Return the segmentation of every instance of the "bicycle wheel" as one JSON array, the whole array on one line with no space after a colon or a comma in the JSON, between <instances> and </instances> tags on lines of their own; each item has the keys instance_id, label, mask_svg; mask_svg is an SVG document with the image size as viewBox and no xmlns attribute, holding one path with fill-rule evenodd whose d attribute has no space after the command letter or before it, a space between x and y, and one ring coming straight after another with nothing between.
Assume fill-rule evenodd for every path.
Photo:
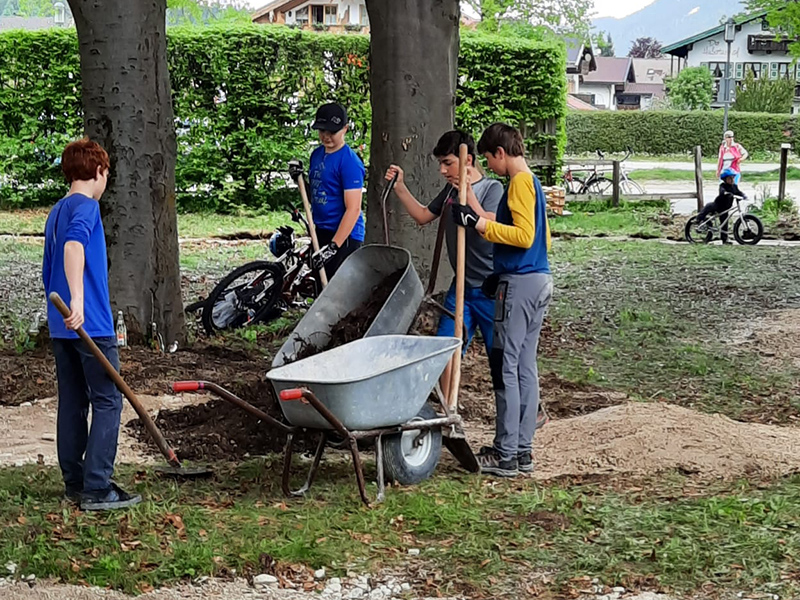
<instances>
[{"instance_id":1,"label":"bicycle wheel","mask_svg":"<svg viewBox=\"0 0 800 600\"><path fill-rule=\"evenodd\" d=\"M284 279L284 270L280 265L267 261L255 261L237 268L217 284L209 296L203 309L202 320L205 331L211 336L217 331L236 328L261 322L268 317L281 295Z\"/></svg>"},{"instance_id":2,"label":"bicycle wheel","mask_svg":"<svg viewBox=\"0 0 800 600\"><path fill-rule=\"evenodd\" d=\"M742 245L755 245L759 243L763 237L764 233L764 228L762 223L758 218L753 215L746 214L737 220L734 226L734 236L737 242Z\"/></svg>"},{"instance_id":3,"label":"bicycle wheel","mask_svg":"<svg viewBox=\"0 0 800 600\"><path fill-rule=\"evenodd\" d=\"M600 177L589 183L587 187L587 192L591 194L602 195L609 195L612 193L613 181L604 177Z\"/></svg>"},{"instance_id":4,"label":"bicycle wheel","mask_svg":"<svg viewBox=\"0 0 800 600\"><path fill-rule=\"evenodd\" d=\"M643 195L646 193L643 187L639 184L631 180L625 179L620 184L620 188L622 195Z\"/></svg>"},{"instance_id":5,"label":"bicycle wheel","mask_svg":"<svg viewBox=\"0 0 800 600\"><path fill-rule=\"evenodd\" d=\"M697 216L692 216L687 222L685 226L685 238L687 242L694 244L699 243L709 244L713 238L713 232L708 228L709 218L700 225L697 221Z\"/></svg>"},{"instance_id":6,"label":"bicycle wheel","mask_svg":"<svg viewBox=\"0 0 800 600\"><path fill-rule=\"evenodd\" d=\"M568 178L565 174L562 178L562 185L566 191L567 194L580 194L584 186L584 181L576 176L572 175Z\"/></svg>"}]
</instances>

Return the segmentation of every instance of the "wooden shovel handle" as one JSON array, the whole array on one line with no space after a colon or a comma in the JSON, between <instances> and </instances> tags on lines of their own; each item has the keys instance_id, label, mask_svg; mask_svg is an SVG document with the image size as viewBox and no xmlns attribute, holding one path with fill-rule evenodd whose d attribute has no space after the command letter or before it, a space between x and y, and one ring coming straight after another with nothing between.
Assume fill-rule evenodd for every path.
<instances>
[{"instance_id":1,"label":"wooden shovel handle","mask_svg":"<svg viewBox=\"0 0 800 600\"><path fill-rule=\"evenodd\" d=\"M463 321L464 311L465 277L466 229L459 226L457 234L457 258L456 281L455 337L463 340ZM454 353L449 403L450 414L456 414L461 376L461 350ZM461 144L459 150L459 204L463 206L467 204L467 169L468 149L466 144Z\"/></svg>"},{"instance_id":2,"label":"wooden shovel handle","mask_svg":"<svg viewBox=\"0 0 800 600\"><path fill-rule=\"evenodd\" d=\"M307 192L305 185L304 176L301 174L297 181L298 186L304 207L306 217L309 227L309 231L312 243L312 246L314 253L318 252L320 248L317 236ZM324 266L319 272L320 280L323 288L327 286L328 281Z\"/></svg>"}]
</instances>

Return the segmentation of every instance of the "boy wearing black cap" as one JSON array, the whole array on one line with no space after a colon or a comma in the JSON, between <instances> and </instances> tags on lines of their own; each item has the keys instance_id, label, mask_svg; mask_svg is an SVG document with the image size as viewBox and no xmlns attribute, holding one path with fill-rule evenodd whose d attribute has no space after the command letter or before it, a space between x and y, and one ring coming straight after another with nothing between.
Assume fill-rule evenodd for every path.
<instances>
[{"instance_id":1,"label":"boy wearing black cap","mask_svg":"<svg viewBox=\"0 0 800 600\"><path fill-rule=\"evenodd\" d=\"M365 233L364 217L361 209L365 172L363 162L345 142L345 135L348 129L346 110L339 104L331 103L322 106L318 109L312 128L318 131L320 146L311 153L309 167L312 213L320 246L316 261L324 264L328 278L332 277L345 259L363 245Z\"/></svg>"}]
</instances>

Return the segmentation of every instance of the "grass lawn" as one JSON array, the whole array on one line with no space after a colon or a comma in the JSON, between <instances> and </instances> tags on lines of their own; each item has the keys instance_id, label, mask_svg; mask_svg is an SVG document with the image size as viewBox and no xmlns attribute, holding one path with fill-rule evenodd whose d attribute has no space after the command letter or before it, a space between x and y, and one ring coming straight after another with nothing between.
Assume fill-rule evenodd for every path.
<instances>
[{"instance_id":1,"label":"grass lawn","mask_svg":"<svg viewBox=\"0 0 800 600\"><path fill-rule=\"evenodd\" d=\"M651 238L663 237L664 232L659 216L670 213L669 203L627 203L623 201L619 208L609 208L605 203L595 202L569 202L566 208L573 214L566 216L550 218L551 231L556 234L592 237L597 236L627 236Z\"/></svg>"},{"instance_id":2,"label":"grass lawn","mask_svg":"<svg viewBox=\"0 0 800 600\"><path fill-rule=\"evenodd\" d=\"M501 482L464 475L439 476L414 488L390 489L385 503L370 510L360 506L346 465L325 467L311 499L285 503L278 490L279 464L268 459L251 461L235 468L220 467L213 481L177 484L145 472L121 468L121 483L144 494L145 503L124 513L98 515L81 513L59 501L60 483L56 469L32 466L0 472L0 561L14 560L23 572L137 592L184 578L220 574L257 574L266 555L282 565L298 563L342 575L348 569L400 568L436 574L418 591L430 595L465 592L471 597L522 597L520 593L549 590L556 597L568 597L587 583L582 577L598 577L603 584L688 591L719 588L770 591L788 597L799 591L796 557L800 550L800 477L768 485L744 482L697 487L677 474L638 486L565 483L542 487L529 480ZM410 547L422 550L419 558L408 557Z\"/></svg>"},{"instance_id":3,"label":"grass lawn","mask_svg":"<svg viewBox=\"0 0 800 600\"><path fill-rule=\"evenodd\" d=\"M234 236L241 233L260 234L271 232L280 226L292 223L289 213L284 211L239 216L233 215L190 213L178 215L179 237L184 238L205 238ZM36 210L0 211L0 234L25 235L41 235L44 230L46 219L49 211L45 209Z\"/></svg>"},{"instance_id":4,"label":"grass lawn","mask_svg":"<svg viewBox=\"0 0 800 600\"><path fill-rule=\"evenodd\" d=\"M673 472L641 481L610 479L587 482L564 480L543 485L526 478L504 483L446 471L417 487L389 489L386 502L369 511L360 505L347 464L327 464L309 500L286 503L279 492L279 462L271 458L251 460L237 467L216 464L216 479L181 484L157 478L143 468L121 467L119 482L144 494L146 502L131 511L110 515L85 515L60 502L59 474L54 468L31 466L0 471L0 565L12 560L20 565L19 572L134 591L202 575L263 573L265 556L283 565L301 564L336 572L409 568L421 587L414 592L427 596L460 592L472 597L576 597L593 576L610 586L710 593L747 591L797 597L800 592L800 476L774 481L704 482ZM793 423L800 415L800 369L789 360L763 353L755 342L732 346L729 341L773 309L800 308L800 267L794 247L696 246L594 239L561 240L553 245L552 260L556 289L540 364L541 373L621 392L641 401L662 400L747 421ZM15 314L28 315L36 304L41 240L0 240L0 280ZM264 243L230 244L211 242L183 244L180 261L187 279L217 273L265 253ZM572 226L600 232L634 223L645 230L660 208L626 206L616 212L577 214ZM422 550L419 558L407 555L410 547Z\"/></svg>"},{"instance_id":5,"label":"grass lawn","mask_svg":"<svg viewBox=\"0 0 800 600\"><path fill-rule=\"evenodd\" d=\"M734 418L785 422L800 409L800 369L787 363L784 369L767 368L767 362L753 343L736 349L728 343L735 332L770 310L800 306L800 264L795 260L795 248L697 246L639 242L617 243L600 240L575 240L554 245L553 260L557 292L551 311L551 322L557 338L564 340L554 355L542 359L543 369L580 383L592 383L622 391L642 399L662 399L709 412L720 412Z\"/></svg>"}]
</instances>

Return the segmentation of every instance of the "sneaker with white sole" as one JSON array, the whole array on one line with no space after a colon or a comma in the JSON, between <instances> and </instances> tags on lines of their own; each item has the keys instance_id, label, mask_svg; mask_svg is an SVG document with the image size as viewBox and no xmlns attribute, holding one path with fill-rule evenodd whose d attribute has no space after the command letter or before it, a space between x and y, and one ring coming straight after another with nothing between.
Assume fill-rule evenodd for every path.
<instances>
[{"instance_id":1,"label":"sneaker with white sole","mask_svg":"<svg viewBox=\"0 0 800 600\"><path fill-rule=\"evenodd\" d=\"M142 499L141 495L131 495L121 489L117 484L112 482L111 489L101 495L84 494L80 504L81 509L85 511L103 511L128 508L141 503Z\"/></svg>"},{"instance_id":2,"label":"sneaker with white sole","mask_svg":"<svg viewBox=\"0 0 800 600\"><path fill-rule=\"evenodd\" d=\"M483 448L477 457L480 467L481 473L489 474L505 478L513 478L519 475L518 463L516 458L505 461L501 459L499 452L493 448Z\"/></svg>"},{"instance_id":3,"label":"sneaker with white sole","mask_svg":"<svg viewBox=\"0 0 800 600\"><path fill-rule=\"evenodd\" d=\"M534 471L534 465L532 456L531 452L522 452L517 454L517 458L518 468L521 473L530 473Z\"/></svg>"}]
</instances>

